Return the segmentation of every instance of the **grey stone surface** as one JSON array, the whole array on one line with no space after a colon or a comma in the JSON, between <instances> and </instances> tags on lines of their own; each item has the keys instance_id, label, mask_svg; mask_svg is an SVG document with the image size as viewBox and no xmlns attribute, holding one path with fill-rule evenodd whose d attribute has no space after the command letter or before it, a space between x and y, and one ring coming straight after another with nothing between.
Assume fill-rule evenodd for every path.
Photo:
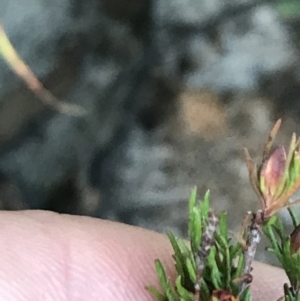
<instances>
[{"instance_id":1,"label":"grey stone surface","mask_svg":"<svg viewBox=\"0 0 300 301\"><path fill-rule=\"evenodd\" d=\"M165 61L170 74L174 74L176 62L182 60L189 66L183 80L185 85L194 89L205 87L220 92L259 90L260 78L274 73L293 68L296 63L297 57L290 38L287 28L279 21L279 17L273 7L252 1L242 1L238 3L234 1L162 1L157 1L155 12L157 16L158 36L157 34L158 45L165 56Z\"/></svg>"},{"instance_id":2,"label":"grey stone surface","mask_svg":"<svg viewBox=\"0 0 300 301\"><path fill-rule=\"evenodd\" d=\"M184 229L185 200L197 177L213 187L218 187L210 180L216 173L218 181L226 181L216 194L226 206L230 199L240 193L238 188L231 189L226 179L237 171L233 168L238 160L227 164L225 159L227 143L222 143L222 150L216 150L218 146L200 141L203 156L181 152L173 145L165 141L167 119L176 112L177 96L181 90L206 88L219 93L250 93L255 95L262 88L262 79L270 77L280 78L280 74L288 73L297 82L298 56L290 37L290 33L278 17L273 7L257 1L184 0L105 1L49 0L0 0L1 19L6 32L20 55L47 87L55 90L58 81L62 83L59 94L62 98L82 106L89 112L85 117L67 116L43 106L32 94L26 94L23 85L1 59L0 64L0 103L7 103L17 94L20 102L30 100L27 106L40 106L33 118L25 109L20 114L29 116L11 132L15 133L1 142L0 173L5 181L10 180L20 191L21 197L30 208L53 209L58 211L94 215L142 225L162 231L168 227ZM99 202L92 210L84 208L81 187L91 186L100 193ZM62 191L66 191L70 180L76 193L68 201ZM0 117L10 122L7 108ZM50 77L59 74L55 84L51 84ZM213 160L215 156L225 164L221 166ZM10 108L12 112L19 109L15 102ZM179 149L185 144L184 140L178 142ZM70 70L64 67L67 61ZM239 146L235 139L233 145ZM195 163L203 165L196 168Z\"/></svg>"}]
</instances>

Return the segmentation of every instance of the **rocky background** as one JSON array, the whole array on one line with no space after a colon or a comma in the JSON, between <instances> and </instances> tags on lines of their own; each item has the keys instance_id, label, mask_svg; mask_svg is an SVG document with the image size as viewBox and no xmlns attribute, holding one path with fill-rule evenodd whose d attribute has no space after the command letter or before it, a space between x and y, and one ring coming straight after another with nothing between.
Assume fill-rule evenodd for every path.
<instances>
[{"instance_id":1,"label":"rocky background","mask_svg":"<svg viewBox=\"0 0 300 301\"><path fill-rule=\"evenodd\" d=\"M187 236L187 202L191 188L196 184L200 195L210 188L213 206L219 211L228 210L232 229L237 229L246 211L257 208L257 200L248 183L248 176L241 149L246 146L254 157L258 155L268 132L277 118L282 116L284 123L278 140L287 144L293 131L300 131L299 121L300 105L299 15L299 5L287 2L244 0L85 0L0 0L0 18L6 32L19 54L45 86L59 98L84 107L89 113L82 118L63 114L44 105L1 60L0 65L0 188L1 208L11 210L28 208L52 210L64 213L81 214L119 221L161 231L171 230L180 236Z\"/></svg>"}]
</instances>

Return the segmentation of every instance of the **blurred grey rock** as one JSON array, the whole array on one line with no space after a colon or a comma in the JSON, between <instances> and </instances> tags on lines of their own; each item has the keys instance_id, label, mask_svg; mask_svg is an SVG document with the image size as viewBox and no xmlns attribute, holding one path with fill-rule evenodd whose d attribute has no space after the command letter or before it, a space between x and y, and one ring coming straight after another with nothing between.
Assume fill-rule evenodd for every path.
<instances>
[{"instance_id":1,"label":"blurred grey rock","mask_svg":"<svg viewBox=\"0 0 300 301\"><path fill-rule=\"evenodd\" d=\"M296 52L291 42L290 35L287 29L280 21L276 12L272 6L254 1L194 1L158 0L154 12L158 21L156 25L158 26L157 34L158 46L165 59L164 61L169 74L176 74L176 63L181 62L186 68L183 81L186 86L193 89L208 88L221 93L239 91L254 91L259 89L261 77L272 75L288 70L295 72L294 68L297 64L297 57Z\"/></svg>"},{"instance_id":2,"label":"blurred grey rock","mask_svg":"<svg viewBox=\"0 0 300 301\"><path fill-rule=\"evenodd\" d=\"M75 0L43 1L0 0L0 11L5 11L2 20L5 30L19 54L44 83L67 61L73 68L74 78L68 87L62 87L61 97L85 108L89 112L86 117L71 117L46 108L31 119L27 126L22 124L10 141L3 143L0 155L0 173L5 181L9 180L18 187L25 202L32 208L53 209L59 211L67 211L64 197L58 198L56 191L60 186L73 181L76 188L91 185L100 191L99 207L89 214L121 220L131 223L143 223L136 213L145 212L144 225L150 228L151 222L145 221L147 215L149 220L160 212L167 214L187 196L193 179L170 181L172 175L164 170L164 165L174 157L173 150L164 143L164 127L168 118L175 110L177 93L182 89L193 89L208 88L219 93L256 92L261 86L261 78L288 72L292 74L297 65L297 57L288 32L272 7L257 1L185 0L145 0L141 1L97 0L79 1ZM0 60L0 103L6 101L24 84ZM72 213L86 213L81 205L73 204ZM64 82L70 76L65 72L61 72L58 81ZM181 216L174 211L170 215L177 224ZM60 204L53 205L53 193ZM151 224L161 230L164 226ZM187 172L190 178L196 174ZM15 105L10 110L17 110ZM173 160L173 165L179 164Z\"/></svg>"},{"instance_id":3,"label":"blurred grey rock","mask_svg":"<svg viewBox=\"0 0 300 301\"><path fill-rule=\"evenodd\" d=\"M115 51L122 57L128 56L128 51L132 50L137 51L136 46L133 40L129 41L130 31L127 25L113 20L103 13L100 0L91 0L81 3L77 0L47 1L29 0L25 2L21 0L16 0L10 1L0 0L0 11L4 11L1 21L6 32L9 38L19 55L40 79L44 79L52 73L55 69L59 68L59 64L63 54L71 52L77 56L80 62L86 55L98 48L99 51L107 51L107 46L111 55L116 55ZM15 87L20 81L9 69L2 59L0 62L0 97Z\"/></svg>"},{"instance_id":4,"label":"blurred grey rock","mask_svg":"<svg viewBox=\"0 0 300 301\"><path fill-rule=\"evenodd\" d=\"M245 15L237 17L226 22L219 27L220 45L221 52L212 61L207 61L202 73L195 74L195 76L188 76L187 83L193 86L201 85L208 86L213 86L215 90L220 91L233 90L237 89L245 91L259 89L260 77L270 75L288 69L292 70L296 62L297 58L295 51L292 47L288 32L279 22L276 13L271 7L266 6L262 6Z\"/></svg>"},{"instance_id":5,"label":"blurred grey rock","mask_svg":"<svg viewBox=\"0 0 300 301\"><path fill-rule=\"evenodd\" d=\"M70 1L55 1L50 5L45 1L30 0L25 2L21 0L7 1L0 1L1 21L4 28L7 34L20 56L32 69L37 76L43 78L53 71L57 64L59 55L65 50L63 39L74 23L71 17L70 10ZM12 72L2 59L0 62L0 96L2 96L21 82Z\"/></svg>"}]
</instances>

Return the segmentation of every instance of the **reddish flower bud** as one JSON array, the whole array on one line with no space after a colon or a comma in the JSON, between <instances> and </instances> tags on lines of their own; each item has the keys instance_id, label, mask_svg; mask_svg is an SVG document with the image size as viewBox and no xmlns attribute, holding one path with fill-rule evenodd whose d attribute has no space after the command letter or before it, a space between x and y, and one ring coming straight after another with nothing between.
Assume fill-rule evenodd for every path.
<instances>
[{"instance_id":1,"label":"reddish flower bud","mask_svg":"<svg viewBox=\"0 0 300 301\"><path fill-rule=\"evenodd\" d=\"M270 156L263 164L260 173L260 187L263 194L266 198L273 197L275 193L285 169L286 161L286 154L285 150L283 146L278 146L273 152Z\"/></svg>"},{"instance_id":2,"label":"reddish flower bud","mask_svg":"<svg viewBox=\"0 0 300 301\"><path fill-rule=\"evenodd\" d=\"M293 254L300 250L300 223L294 230L291 234L290 236L291 240L291 254Z\"/></svg>"},{"instance_id":3,"label":"reddish flower bud","mask_svg":"<svg viewBox=\"0 0 300 301\"><path fill-rule=\"evenodd\" d=\"M214 290L210 299L210 301L239 301L239 299L235 297L230 293L228 291L222 290Z\"/></svg>"},{"instance_id":4,"label":"reddish flower bud","mask_svg":"<svg viewBox=\"0 0 300 301\"><path fill-rule=\"evenodd\" d=\"M278 146L274 151L270 153L275 137L281 125L281 120L279 119L271 130L266 143L264 147L262 163L258 165L254 163L249 154L248 150L245 150L247 165L249 173L249 178L252 185L261 202L262 219L257 219L257 223L262 223L267 220L281 209L287 206L290 198L300 187L300 138L297 138L295 132L292 137L287 154L283 146Z\"/></svg>"}]
</instances>

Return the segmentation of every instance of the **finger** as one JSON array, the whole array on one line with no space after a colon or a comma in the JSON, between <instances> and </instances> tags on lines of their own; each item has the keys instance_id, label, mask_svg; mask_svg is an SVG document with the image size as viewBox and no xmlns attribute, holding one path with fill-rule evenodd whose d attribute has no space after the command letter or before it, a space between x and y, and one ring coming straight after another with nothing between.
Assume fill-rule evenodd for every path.
<instances>
[{"instance_id":1,"label":"finger","mask_svg":"<svg viewBox=\"0 0 300 301\"><path fill-rule=\"evenodd\" d=\"M283 294L283 287L284 283L288 283L288 279L285 273L282 269L265 264L257 262L255 262L253 266L253 270L252 274L253 276L252 291L253 295L253 299L257 301L264 300L262 301L272 300L277 301Z\"/></svg>"},{"instance_id":2,"label":"finger","mask_svg":"<svg viewBox=\"0 0 300 301\"><path fill-rule=\"evenodd\" d=\"M175 275L171 256L172 252L169 242L165 236L138 228L90 218L60 215L54 213L39 211L25 211L21 212L2 212L0 216L0 293L1 299L9 301L30 300L72 300L117 300L152 300L144 286L151 284L158 287L157 278L154 268L154 260L159 257L166 267L167 273L171 278ZM262 264L255 264L253 290L255 300L270 300L278 298L281 294L284 275L281 271Z\"/></svg>"},{"instance_id":3,"label":"finger","mask_svg":"<svg viewBox=\"0 0 300 301\"><path fill-rule=\"evenodd\" d=\"M156 233L125 225L102 221L90 218L60 215L54 213L38 211L26 211L22 212L0 212L0 300L12 301L27 300L33 301L38 300L91 300L114 301L129 300L153 300L145 289L145 285L158 285L154 267L154 260L159 257L167 268L167 272L170 276L172 270L171 249L166 237Z\"/></svg>"}]
</instances>

